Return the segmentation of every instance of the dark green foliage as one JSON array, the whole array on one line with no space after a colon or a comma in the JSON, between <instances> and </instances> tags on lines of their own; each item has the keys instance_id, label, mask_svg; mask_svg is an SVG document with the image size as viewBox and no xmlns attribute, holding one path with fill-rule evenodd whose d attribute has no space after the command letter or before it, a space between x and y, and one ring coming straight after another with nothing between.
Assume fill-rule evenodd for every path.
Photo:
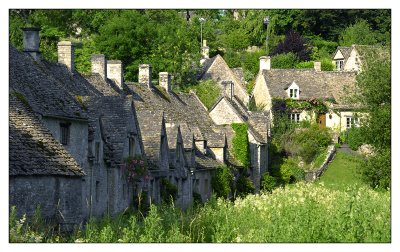
<instances>
[{"instance_id":1,"label":"dark green foliage","mask_svg":"<svg viewBox=\"0 0 400 252\"><path fill-rule=\"evenodd\" d=\"M294 53L290 52L287 53L279 54L272 57L271 62L271 66L272 68L285 69L290 69L295 68L295 66L299 63L299 59L298 58Z\"/></svg>"},{"instance_id":2,"label":"dark green foliage","mask_svg":"<svg viewBox=\"0 0 400 252\"><path fill-rule=\"evenodd\" d=\"M321 60L321 70L324 71L333 71L335 68L334 64L333 64L331 59L327 58L325 58Z\"/></svg>"},{"instance_id":3,"label":"dark green foliage","mask_svg":"<svg viewBox=\"0 0 400 252\"><path fill-rule=\"evenodd\" d=\"M176 186L170 182L165 178L162 178L160 181L161 188L160 190L161 194L161 198L164 203L170 203L175 201L177 197L177 194L178 190Z\"/></svg>"},{"instance_id":4,"label":"dark green foliage","mask_svg":"<svg viewBox=\"0 0 400 252\"><path fill-rule=\"evenodd\" d=\"M280 164L276 164L271 167L271 175L277 179L277 183L285 185L286 184L293 183L299 181L304 180L304 170L298 166L298 160L290 157L288 158L283 158L282 163Z\"/></svg>"},{"instance_id":5,"label":"dark green foliage","mask_svg":"<svg viewBox=\"0 0 400 252\"><path fill-rule=\"evenodd\" d=\"M378 188L389 189L391 186L391 152L390 148L387 148L376 151L375 155L367 159L367 160L363 166L361 166L361 170L364 180L368 184L373 188Z\"/></svg>"},{"instance_id":6,"label":"dark green foliage","mask_svg":"<svg viewBox=\"0 0 400 252\"><path fill-rule=\"evenodd\" d=\"M247 135L248 125L245 123L233 123L231 128L235 131L235 135L232 140L232 146L233 152L235 159L236 159L241 162L242 165L247 168L250 166L250 151L248 141L248 133Z\"/></svg>"},{"instance_id":7,"label":"dark green foliage","mask_svg":"<svg viewBox=\"0 0 400 252\"><path fill-rule=\"evenodd\" d=\"M305 62L300 62L296 64L294 68L303 69L309 68L312 69L314 68L314 62L312 61L303 61Z\"/></svg>"},{"instance_id":8,"label":"dark green foliage","mask_svg":"<svg viewBox=\"0 0 400 252\"><path fill-rule=\"evenodd\" d=\"M202 199L200 194L196 192L193 192L192 194L193 200L193 204L194 206L202 204Z\"/></svg>"},{"instance_id":9,"label":"dark green foliage","mask_svg":"<svg viewBox=\"0 0 400 252\"><path fill-rule=\"evenodd\" d=\"M286 33L284 41L279 43L276 48L272 51L272 55L282 54L291 52L295 54L298 59L302 61L305 61L310 59L311 52L312 52L310 43L307 39L303 37L298 33L290 29L288 33Z\"/></svg>"},{"instance_id":10,"label":"dark green foliage","mask_svg":"<svg viewBox=\"0 0 400 252\"><path fill-rule=\"evenodd\" d=\"M269 173L265 173L262 175L261 182L261 186L262 190L269 192L273 192L272 191L277 185L277 181L275 177L269 175Z\"/></svg>"},{"instance_id":11,"label":"dark green foliage","mask_svg":"<svg viewBox=\"0 0 400 252\"><path fill-rule=\"evenodd\" d=\"M245 197L247 194L251 194L254 193L255 188L253 183L251 179L248 177L242 174L241 174L236 182L236 186L237 196L241 197Z\"/></svg>"},{"instance_id":12,"label":"dark green foliage","mask_svg":"<svg viewBox=\"0 0 400 252\"><path fill-rule=\"evenodd\" d=\"M225 166L221 166L216 169L212 177L211 183L214 194L215 193L217 197L221 197L228 198L230 193L234 187L233 183L234 179L234 176L229 167Z\"/></svg>"}]
</instances>

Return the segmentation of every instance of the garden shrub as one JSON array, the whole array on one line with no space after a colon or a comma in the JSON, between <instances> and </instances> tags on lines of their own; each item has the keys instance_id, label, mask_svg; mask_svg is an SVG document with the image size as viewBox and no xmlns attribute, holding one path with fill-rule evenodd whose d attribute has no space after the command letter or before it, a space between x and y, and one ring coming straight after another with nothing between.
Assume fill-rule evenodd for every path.
<instances>
[{"instance_id":1,"label":"garden shrub","mask_svg":"<svg viewBox=\"0 0 400 252\"><path fill-rule=\"evenodd\" d=\"M327 58L325 58L321 60L321 70L324 71L333 71L335 69L335 65L333 64L331 59Z\"/></svg>"},{"instance_id":2,"label":"garden shrub","mask_svg":"<svg viewBox=\"0 0 400 252\"><path fill-rule=\"evenodd\" d=\"M220 88L216 82L212 80L208 80L204 81L200 81L200 83L199 84L188 87L188 88L196 90L196 94L204 105L205 106L209 109L214 105L218 98L220 94Z\"/></svg>"},{"instance_id":3,"label":"garden shrub","mask_svg":"<svg viewBox=\"0 0 400 252\"><path fill-rule=\"evenodd\" d=\"M298 166L298 161L291 157L287 158L283 158L283 162L281 165L277 165L273 167L272 168L272 175L277 178L278 182L281 184L286 184L293 183L297 181L300 181L304 179L304 173L303 169Z\"/></svg>"},{"instance_id":4,"label":"garden shrub","mask_svg":"<svg viewBox=\"0 0 400 252\"><path fill-rule=\"evenodd\" d=\"M306 61L304 62L300 62L296 64L294 68L301 69L306 69L308 68L313 69L314 67L314 62L312 61Z\"/></svg>"},{"instance_id":5,"label":"garden shrub","mask_svg":"<svg viewBox=\"0 0 400 252\"><path fill-rule=\"evenodd\" d=\"M242 165L247 169L250 165L250 153L248 141L248 133L247 135L248 125L245 123L232 123L232 128L235 132L235 134L232 140L232 144L233 154L235 158L236 159L241 162Z\"/></svg>"},{"instance_id":6,"label":"garden shrub","mask_svg":"<svg viewBox=\"0 0 400 252\"><path fill-rule=\"evenodd\" d=\"M261 189L268 192L272 192L272 190L276 187L277 183L277 182L276 178L272 176L267 172L262 175L261 182Z\"/></svg>"},{"instance_id":7,"label":"garden shrub","mask_svg":"<svg viewBox=\"0 0 400 252\"><path fill-rule=\"evenodd\" d=\"M233 188L233 184L234 176L230 170L230 168L226 166L220 166L215 170L213 175L212 178L211 183L213 190L217 197L221 197L228 198L229 195Z\"/></svg>"},{"instance_id":8,"label":"garden shrub","mask_svg":"<svg viewBox=\"0 0 400 252\"><path fill-rule=\"evenodd\" d=\"M362 133L362 129L358 127L352 127L341 133L341 140L344 142L348 143L349 147L353 150L357 150L365 141Z\"/></svg>"},{"instance_id":9,"label":"garden shrub","mask_svg":"<svg viewBox=\"0 0 400 252\"><path fill-rule=\"evenodd\" d=\"M273 68L288 69L295 68L295 65L298 64L299 60L295 54L291 52L288 53L280 54L279 54L272 57L271 62L271 67Z\"/></svg>"},{"instance_id":10,"label":"garden shrub","mask_svg":"<svg viewBox=\"0 0 400 252\"><path fill-rule=\"evenodd\" d=\"M376 152L373 156L367 159L362 167L361 172L366 183L367 183L373 188L379 188L386 189L390 188L391 182L391 152L390 147L386 149L381 149Z\"/></svg>"},{"instance_id":11,"label":"garden shrub","mask_svg":"<svg viewBox=\"0 0 400 252\"><path fill-rule=\"evenodd\" d=\"M248 177L242 174L241 174L236 182L236 186L237 194L239 197L244 197L248 194L250 194L254 193L255 187L251 179Z\"/></svg>"}]
</instances>

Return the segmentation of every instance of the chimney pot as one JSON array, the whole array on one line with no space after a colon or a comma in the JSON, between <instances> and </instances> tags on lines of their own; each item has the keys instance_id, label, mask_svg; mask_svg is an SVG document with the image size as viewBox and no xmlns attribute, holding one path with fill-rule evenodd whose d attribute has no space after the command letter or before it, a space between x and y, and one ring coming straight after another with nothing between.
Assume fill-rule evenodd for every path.
<instances>
[{"instance_id":1,"label":"chimney pot","mask_svg":"<svg viewBox=\"0 0 400 252\"><path fill-rule=\"evenodd\" d=\"M58 51L58 62L67 66L70 72L72 72L74 69L74 47L71 41L61 41L57 43Z\"/></svg>"},{"instance_id":2,"label":"chimney pot","mask_svg":"<svg viewBox=\"0 0 400 252\"><path fill-rule=\"evenodd\" d=\"M148 86L148 88L152 88L152 65L148 64L140 64L139 67L139 74L138 79L139 84L143 84Z\"/></svg>"},{"instance_id":3,"label":"chimney pot","mask_svg":"<svg viewBox=\"0 0 400 252\"><path fill-rule=\"evenodd\" d=\"M107 79L107 75L106 70L107 66L105 65L107 64L106 59L104 54L93 54L91 57L91 69L92 73L97 73L105 80Z\"/></svg>"},{"instance_id":4,"label":"chimney pot","mask_svg":"<svg viewBox=\"0 0 400 252\"><path fill-rule=\"evenodd\" d=\"M262 56L258 59L260 59L260 71L267 70L271 70L271 57L269 56Z\"/></svg>"},{"instance_id":5,"label":"chimney pot","mask_svg":"<svg viewBox=\"0 0 400 252\"><path fill-rule=\"evenodd\" d=\"M160 72L159 75L159 85L164 88L167 92L168 93L172 92L171 91L171 75L167 72Z\"/></svg>"},{"instance_id":6,"label":"chimney pot","mask_svg":"<svg viewBox=\"0 0 400 252\"><path fill-rule=\"evenodd\" d=\"M120 89L123 89L123 81L124 83L123 76L123 69L122 62L119 60L108 60L107 63L107 78L111 79L115 81L115 85L116 83Z\"/></svg>"},{"instance_id":7,"label":"chimney pot","mask_svg":"<svg viewBox=\"0 0 400 252\"><path fill-rule=\"evenodd\" d=\"M30 54L35 60L40 60L39 43L39 34L40 28L34 27L30 27L28 28L22 28L23 32L23 38L24 52L26 52Z\"/></svg>"}]
</instances>

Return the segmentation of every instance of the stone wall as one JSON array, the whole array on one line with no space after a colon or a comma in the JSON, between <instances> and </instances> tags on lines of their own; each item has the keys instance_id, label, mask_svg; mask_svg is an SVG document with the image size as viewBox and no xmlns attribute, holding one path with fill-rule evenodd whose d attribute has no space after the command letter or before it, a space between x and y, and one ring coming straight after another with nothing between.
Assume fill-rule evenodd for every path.
<instances>
[{"instance_id":1,"label":"stone wall","mask_svg":"<svg viewBox=\"0 0 400 252\"><path fill-rule=\"evenodd\" d=\"M243 119L237 114L228 102L227 102L224 97L217 105L209 114L215 124L220 125L224 125L234 123L242 123Z\"/></svg>"},{"instance_id":2,"label":"stone wall","mask_svg":"<svg viewBox=\"0 0 400 252\"><path fill-rule=\"evenodd\" d=\"M107 63L107 78L108 78L115 81L115 85L116 83L120 89L122 89L123 81L123 75L122 62L119 60L108 60Z\"/></svg>"},{"instance_id":3,"label":"stone wall","mask_svg":"<svg viewBox=\"0 0 400 252\"><path fill-rule=\"evenodd\" d=\"M71 73L74 69L74 48L71 41L61 41L57 44L58 48L58 63L60 63L66 65Z\"/></svg>"},{"instance_id":4,"label":"stone wall","mask_svg":"<svg viewBox=\"0 0 400 252\"><path fill-rule=\"evenodd\" d=\"M82 186L81 177L46 176L11 176L9 186L9 196L10 194L9 206L16 206L17 214L20 218L24 213L28 216L33 216L38 205L40 205L41 211L43 218L55 221L57 221L63 225L79 224L83 220L81 212L81 192Z\"/></svg>"},{"instance_id":5,"label":"stone wall","mask_svg":"<svg viewBox=\"0 0 400 252\"><path fill-rule=\"evenodd\" d=\"M100 74L101 78L102 77L105 81L107 77L107 62L105 56L106 55L101 54L91 55L91 72Z\"/></svg>"},{"instance_id":6,"label":"stone wall","mask_svg":"<svg viewBox=\"0 0 400 252\"><path fill-rule=\"evenodd\" d=\"M322 165L316 170L310 170L305 172L305 180L308 181L312 181L318 179L327 168L328 165L330 161L334 158L335 152L336 150L334 145L330 145L329 147L328 145L328 151L325 159Z\"/></svg>"}]
</instances>

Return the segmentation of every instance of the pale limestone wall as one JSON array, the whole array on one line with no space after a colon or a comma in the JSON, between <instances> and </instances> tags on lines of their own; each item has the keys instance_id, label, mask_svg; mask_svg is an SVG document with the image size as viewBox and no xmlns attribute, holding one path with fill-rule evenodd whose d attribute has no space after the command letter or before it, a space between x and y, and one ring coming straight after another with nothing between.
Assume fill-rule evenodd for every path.
<instances>
[{"instance_id":1,"label":"pale limestone wall","mask_svg":"<svg viewBox=\"0 0 400 252\"><path fill-rule=\"evenodd\" d=\"M65 65L68 67L69 71L72 71L74 68L74 48L71 42L69 41L61 41L57 43L58 49L58 63L60 63Z\"/></svg>"},{"instance_id":2,"label":"pale limestone wall","mask_svg":"<svg viewBox=\"0 0 400 252\"><path fill-rule=\"evenodd\" d=\"M122 62L118 60L111 60L107 61L107 78L108 78L115 81L115 82L122 90L123 78L123 73L122 66Z\"/></svg>"},{"instance_id":3,"label":"pale limestone wall","mask_svg":"<svg viewBox=\"0 0 400 252\"><path fill-rule=\"evenodd\" d=\"M224 162L224 148L220 147L216 148L218 147L209 147L209 150L212 157L217 160L221 162Z\"/></svg>"},{"instance_id":4,"label":"pale limestone wall","mask_svg":"<svg viewBox=\"0 0 400 252\"><path fill-rule=\"evenodd\" d=\"M346 60L346 64L344 66L344 70L347 71L358 71L360 70L359 57L357 51L353 48L347 61Z\"/></svg>"},{"instance_id":5,"label":"pale limestone wall","mask_svg":"<svg viewBox=\"0 0 400 252\"><path fill-rule=\"evenodd\" d=\"M163 87L166 91L166 92L170 93L171 91L171 75L167 72L160 72L159 75L159 86Z\"/></svg>"},{"instance_id":6,"label":"pale limestone wall","mask_svg":"<svg viewBox=\"0 0 400 252\"><path fill-rule=\"evenodd\" d=\"M346 117L356 117L356 113L351 111L342 111L338 114L333 112L328 112L326 115L326 126L330 128L336 132L342 132L346 130ZM364 113L357 113L357 117L362 117L367 115ZM331 116L332 118L329 117Z\"/></svg>"},{"instance_id":7,"label":"pale limestone wall","mask_svg":"<svg viewBox=\"0 0 400 252\"><path fill-rule=\"evenodd\" d=\"M220 125L224 125L234 123L239 123L243 122L242 118L236 113L235 114L234 110L228 102L224 99L222 99L217 105L209 114L215 124Z\"/></svg>"},{"instance_id":8,"label":"pale limestone wall","mask_svg":"<svg viewBox=\"0 0 400 252\"><path fill-rule=\"evenodd\" d=\"M259 106L265 105L265 106L264 110L267 111L271 110L272 104L272 100L263 75L260 72L256 78L256 82L253 91L253 93L256 105Z\"/></svg>"}]
</instances>

